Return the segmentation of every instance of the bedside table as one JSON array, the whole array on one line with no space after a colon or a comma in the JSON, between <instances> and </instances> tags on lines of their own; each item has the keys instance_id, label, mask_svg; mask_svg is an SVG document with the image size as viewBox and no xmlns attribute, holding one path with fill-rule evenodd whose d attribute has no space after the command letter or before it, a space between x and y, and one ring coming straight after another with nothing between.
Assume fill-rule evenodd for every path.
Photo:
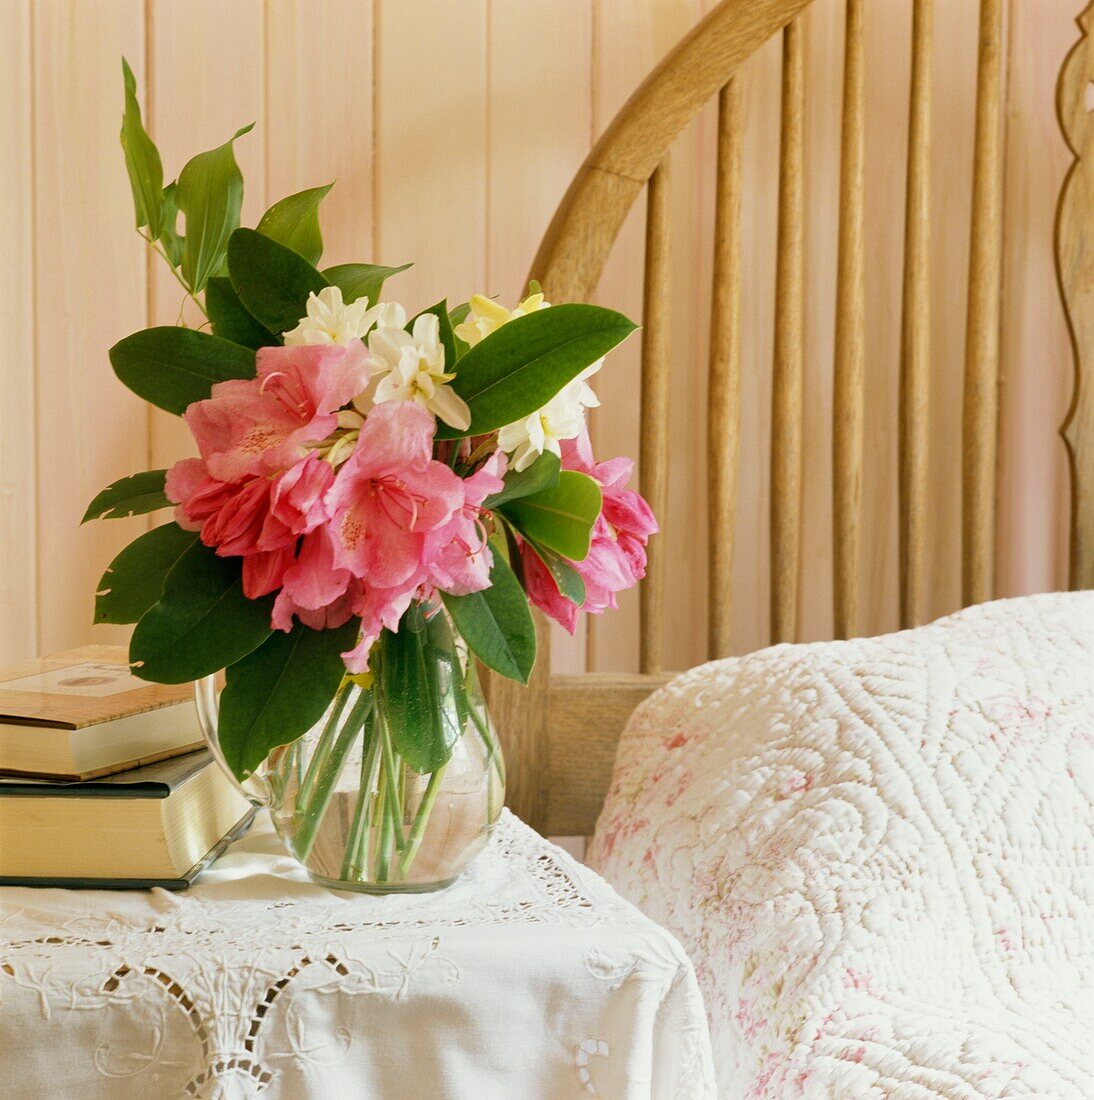
<instances>
[{"instance_id":1,"label":"bedside table","mask_svg":"<svg viewBox=\"0 0 1094 1100\"><path fill-rule=\"evenodd\" d=\"M714 1094L707 1024L692 967L675 939L618 897L604 882L506 811L489 845L461 879L441 893L376 897L327 890L312 883L281 847L265 815L186 893L0 888L0 1047L7 1097L225 1097L520 1098L596 1096L700 1099Z\"/></svg>"}]
</instances>

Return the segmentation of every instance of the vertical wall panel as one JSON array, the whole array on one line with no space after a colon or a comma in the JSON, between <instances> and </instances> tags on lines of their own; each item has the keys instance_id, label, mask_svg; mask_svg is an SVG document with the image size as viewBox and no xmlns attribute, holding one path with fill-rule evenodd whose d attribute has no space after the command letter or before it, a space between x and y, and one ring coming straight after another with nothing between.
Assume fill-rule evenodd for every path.
<instances>
[{"instance_id":1,"label":"vertical wall panel","mask_svg":"<svg viewBox=\"0 0 1094 1100\"><path fill-rule=\"evenodd\" d=\"M149 52L146 120L163 158L165 182L175 180L188 158L224 143L239 127L255 121L256 128L236 141L235 153L244 177L243 224L254 225L265 208L265 147L272 138L264 115L263 0L188 0L184 5L168 0L153 0L147 5ZM182 308L185 321L194 327L205 321L160 257L152 254L149 264L150 324L175 324ZM181 419L159 410L149 410L151 438L149 465L157 468L171 465L177 459L196 452L192 437Z\"/></svg>"},{"instance_id":2,"label":"vertical wall panel","mask_svg":"<svg viewBox=\"0 0 1094 1100\"><path fill-rule=\"evenodd\" d=\"M509 305L524 294L529 267L540 240L568 184L589 151L592 128L591 72L592 0L556 0L547 6L539 0L502 0L489 5L488 45L489 49L487 207L485 227L485 291ZM585 630L580 627L574 638L555 625L552 634L552 666L559 672L585 671Z\"/></svg>"},{"instance_id":3,"label":"vertical wall panel","mask_svg":"<svg viewBox=\"0 0 1094 1100\"><path fill-rule=\"evenodd\" d=\"M268 204L297 191L335 181L335 186L324 200L320 215L324 238L323 266L348 262L385 262L375 255L373 233L373 111L372 4L356 0L269 0L267 7L266 101L267 199ZM323 64L316 64L316 48L322 48ZM398 294L399 283L393 281L388 292Z\"/></svg>"},{"instance_id":4,"label":"vertical wall panel","mask_svg":"<svg viewBox=\"0 0 1094 1100\"><path fill-rule=\"evenodd\" d=\"M375 32L377 189L375 200L377 254L388 264L414 263L414 268L398 277L397 295L412 311L427 307L444 296L456 304L484 286L487 177L487 0L464 0L456 10L444 0L379 0Z\"/></svg>"},{"instance_id":5,"label":"vertical wall panel","mask_svg":"<svg viewBox=\"0 0 1094 1100\"><path fill-rule=\"evenodd\" d=\"M46 652L89 641L125 637L121 627L91 631L95 585L112 556L147 524L143 518L77 525L90 498L114 478L143 468L148 452L147 414L142 402L122 388L111 371L106 352L115 341L147 323L144 246L134 231L132 204L118 137L122 107L121 55L127 55L140 80L144 70L143 4L135 0L104 4L91 0L51 0L33 4L35 187L34 195L38 497L39 645Z\"/></svg>"},{"instance_id":6,"label":"vertical wall panel","mask_svg":"<svg viewBox=\"0 0 1094 1100\"><path fill-rule=\"evenodd\" d=\"M4 626L0 633L0 664L12 663L38 651L36 540L37 536L36 435L34 379L34 236L30 212L33 208L33 126L31 68L31 17L29 0L16 0L3 6L5 60L0 76L0 212L7 247L15 261L0 266L0 340L9 364L0 387L0 612Z\"/></svg>"}]
</instances>

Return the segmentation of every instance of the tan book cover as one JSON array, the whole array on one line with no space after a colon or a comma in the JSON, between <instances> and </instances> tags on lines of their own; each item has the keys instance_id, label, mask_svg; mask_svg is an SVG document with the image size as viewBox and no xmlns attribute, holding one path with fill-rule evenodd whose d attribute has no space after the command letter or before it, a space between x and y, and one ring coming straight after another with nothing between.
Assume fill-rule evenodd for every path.
<instances>
[{"instance_id":1,"label":"tan book cover","mask_svg":"<svg viewBox=\"0 0 1094 1100\"><path fill-rule=\"evenodd\" d=\"M0 670L0 722L40 724L69 729L78 729L181 703L192 698L192 684L162 685L140 680L130 672L126 648L114 646L88 646L52 656L31 660Z\"/></svg>"}]
</instances>

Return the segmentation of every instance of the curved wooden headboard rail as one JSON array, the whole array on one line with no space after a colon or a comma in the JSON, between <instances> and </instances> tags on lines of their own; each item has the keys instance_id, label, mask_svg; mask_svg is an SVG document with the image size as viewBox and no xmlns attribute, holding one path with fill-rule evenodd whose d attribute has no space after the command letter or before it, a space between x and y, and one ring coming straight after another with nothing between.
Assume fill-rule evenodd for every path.
<instances>
[{"instance_id":1,"label":"curved wooden headboard rail","mask_svg":"<svg viewBox=\"0 0 1094 1100\"><path fill-rule=\"evenodd\" d=\"M708 411L709 575L708 648L711 658L728 653L731 615L730 589L740 414L741 173L742 113L737 69L772 38L783 37L771 423L771 640L795 640L800 592L804 334L804 45L800 15L812 0L724 0L672 50L631 96L578 171L548 228L530 272L554 301L589 300L627 215L644 190L647 194L639 458L642 489L657 514L665 514L668 489L670 335L666 303L671 274L669 147L708 100L719 101ZM641 593L640 674L550 677L548 632L540 621L541 657L528 689L494 678L489 684L492 708L507 749L510 805L534 826L559 835L591 832L610 776L617 738L634 706L667 678L661 670L666 568L655 539ZM1003 0L980 0L962 433L962 597L965 605L993 597L1002 235L1002 86ZM833 394L833 511L835 631L839 637L857 634L865 405L864 50L865 0L846 0L843 77ZM933 0L913 0L904 244L898 433L900 624L920 622L927 583L927 478L929 445L931 85ZM1085 36L1070 56L1060 84L1060 116L1076 159L1061 206L1057 255L1079 363L1094 357L1094 248L1088 230L1094 211L1094 130L1084 95L1094 75L1094 51L1085 35L1094 16L1094 3L1079 20ZM1090 389L1077 377L1075 403L1066 428L1074 478L1072 584L1094 585L1094 450L1089 441L1094 412Z\"/></svg>"}]
</instances>

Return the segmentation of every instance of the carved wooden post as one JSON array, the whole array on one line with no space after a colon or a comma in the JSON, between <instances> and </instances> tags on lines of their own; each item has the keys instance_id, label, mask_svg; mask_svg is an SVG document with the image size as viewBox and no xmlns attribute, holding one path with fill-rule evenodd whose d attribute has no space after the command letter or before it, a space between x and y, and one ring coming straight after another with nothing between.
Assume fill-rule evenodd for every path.
<instances>
[{"instance_id":1,"label":"carved wooden post","mask_svg":"<svg viewBox=\"0 0 1094 1100\"><path fill-rule=\"evenodd\" d=\"M1071 468L1071 530L1070 585L1073 589L1094 587L1094 179L1094 118L1088 106L1088 97L1094 90L1094 45L1089 37L1094 25L1094 2L1077 19L1083 35L1064 61L1057 89L1057 110L1063 134L1076 159L1065 180L1059 204L1056 229L1057 270L1072 339L1075 360L1074 387L1071 406L1061 431L1068 451Z\"/></svg>"}]
</instances>

